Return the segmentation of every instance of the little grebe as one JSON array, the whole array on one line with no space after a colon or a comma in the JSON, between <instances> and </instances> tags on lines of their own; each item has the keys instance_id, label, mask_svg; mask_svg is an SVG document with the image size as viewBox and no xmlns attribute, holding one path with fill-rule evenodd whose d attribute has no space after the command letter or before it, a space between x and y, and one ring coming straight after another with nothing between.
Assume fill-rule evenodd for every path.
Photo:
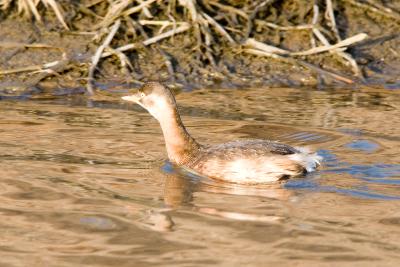
<instances>
[{"instance_id":1,"label":"little grebe","mask_svg":"<svg viewBox=\"0 0 400 267\"><path fill-rule=\"evenodd\" d=\"M188 168L199 174L212 178L234 183L247 184L253 184L271 182L286 178L297 176L315 170L319 165L320 156L309 153L303 149L295 148L285 144L267 140L241 140L210 146L202 146L193 138L189 134L182 123L173 94L167 87L157 82L148 82L134 94L122 97L123 100L135 102L147 110L160 123L164 137L168 156L171 162L180 166Z\"/></svg>"}]
</instances>

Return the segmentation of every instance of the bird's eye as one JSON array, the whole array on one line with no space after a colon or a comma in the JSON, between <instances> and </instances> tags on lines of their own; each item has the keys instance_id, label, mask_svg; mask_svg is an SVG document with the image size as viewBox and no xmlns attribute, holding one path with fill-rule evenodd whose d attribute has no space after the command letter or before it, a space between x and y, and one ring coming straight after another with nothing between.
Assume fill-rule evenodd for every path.
<instances>
[{"instance_id":1,"label":"bird's eye","mask_svg":"<svg viewBox=\"0 0 400 267\"><path fill-rule=\"evenodd\" d=\"M141 94L141 97L145 97L145 93L141 92L140 96Z\"/></svg>"}]
</instances>

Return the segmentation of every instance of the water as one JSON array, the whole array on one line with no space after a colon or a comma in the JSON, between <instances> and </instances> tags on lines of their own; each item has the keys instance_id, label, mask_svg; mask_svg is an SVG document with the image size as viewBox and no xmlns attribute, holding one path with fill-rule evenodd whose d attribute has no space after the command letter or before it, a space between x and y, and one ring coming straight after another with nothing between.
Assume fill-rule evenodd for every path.
<instances>
[{"instance_id":1,"label":"water","mask_svg":"<svg viewBox=\"0 0 400 267\"><path fill-rule=\"evenodd\" d=\"M117 96L89 102L79 97L41 98L29 101L0 101L0 266L265 266L275 264L279 266L398 266L400 262L400 96L397 91L351 90L319 91L280 88L218 91L203 90L179 94L178 99L187 129L202 143L216 143L241 138L269 138L293 145L307 145L324 157L323 169L300 179L291 179L287 183L250 187L216 183L176 168L166 161L162 135L157 122L139 107L120 102Z\"/></svg>"}]
</instances>

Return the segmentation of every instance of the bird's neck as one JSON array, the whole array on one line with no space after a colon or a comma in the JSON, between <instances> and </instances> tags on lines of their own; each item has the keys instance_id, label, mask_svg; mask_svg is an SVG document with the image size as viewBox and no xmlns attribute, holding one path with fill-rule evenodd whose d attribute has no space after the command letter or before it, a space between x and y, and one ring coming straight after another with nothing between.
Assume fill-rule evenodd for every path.
<instances>
[{"instance_id":1,"label":"bird's neck","mask_svg":"<svg viewBox=\"0 0 400 267\"><path fill-rule=\"evenodd\" d=\"M182 122L178 112L176 108L168 112L165 112L158 120L161 126L165 141L167 151L170 161L178 165L184 165L190 161L193 158L200 148L200 145L190 135L187 131Z\"/></svg>"}]
</instances>

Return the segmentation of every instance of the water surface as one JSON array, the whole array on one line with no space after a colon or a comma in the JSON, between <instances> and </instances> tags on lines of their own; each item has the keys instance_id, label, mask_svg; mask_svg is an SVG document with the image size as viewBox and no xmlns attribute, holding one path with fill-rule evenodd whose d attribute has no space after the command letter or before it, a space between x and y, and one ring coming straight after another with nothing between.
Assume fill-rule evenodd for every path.
<instances>
[{"instance_id":1,"label":"water surface","mask_svg":"<svg viewBox=\"0 0 400 267\"><path fill-rule=\"evenodd\" d=\"M298 146L307 145L325 158L321 170L300 179L292 179L285 183L251 187L223 184L195 176L168 163L160 128L155 120L141 108L120 102L116 95L101 101L88 101L81 97L40 98L27 101L0 101L0 266L265 266L275 264L279 266L398 266L400 262L400 96L397 91L364 90L360 91L341 90L329 91L278 88L273 89L224 90L202 90L178 94L177 98L187 129L202 143L215 143L244 138L267 138Z\"/></svg>"}]
</instances>

